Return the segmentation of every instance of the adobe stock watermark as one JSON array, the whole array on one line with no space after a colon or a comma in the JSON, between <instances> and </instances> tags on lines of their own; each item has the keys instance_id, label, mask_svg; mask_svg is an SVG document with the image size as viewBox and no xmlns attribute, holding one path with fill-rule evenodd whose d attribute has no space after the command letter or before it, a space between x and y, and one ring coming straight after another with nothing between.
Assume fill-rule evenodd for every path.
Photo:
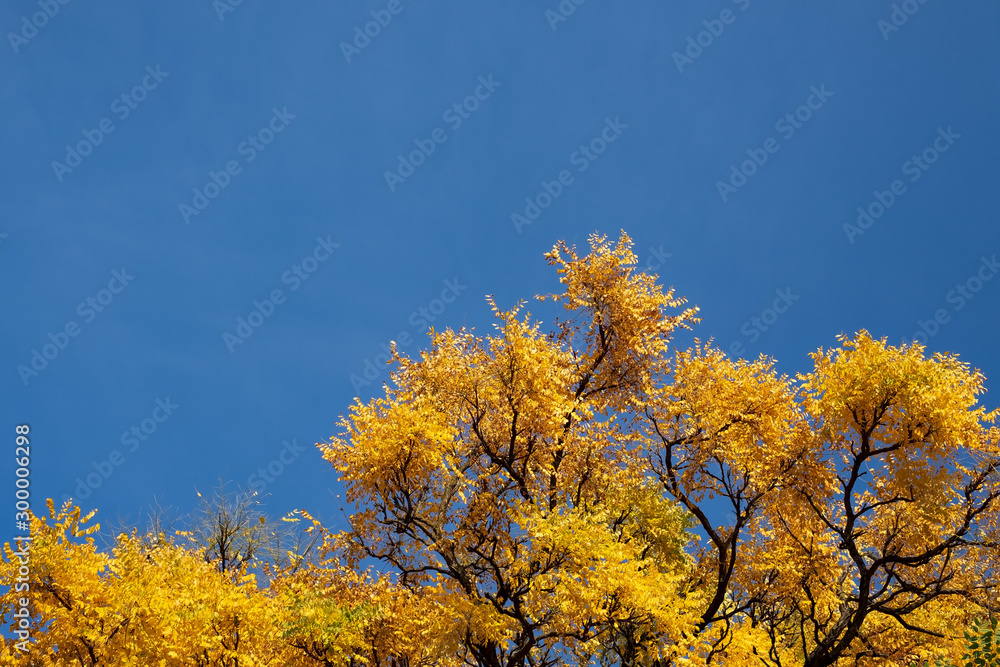
<instances>
[{"instance_id":1,"label":"adobe stock watermark","mask_svg":"<svg viewBox=\"0 0 1000 667\"><path fill-rule=\"evenodd\" d=\"M556 31L560 23L565 22L576 11L577 7L585 3L587 0L561 0L555 10L545 10L544 17L548 22L552 31Z\"/></svg>"},{"instance_id":2,"label":"adobe stock watermark","mask_svg":"<svg viewBox=\"0 0 1000 667\"><path fill-rule=\"evenodd\" d=\"M75 319L70 319L55 333L48 332L46 342L41 345L41 350L32 347L28 364L19 364L16 369L24 385L28 386L31 379L37 376L68 347L71 338L78 336L83 329ZM121 270L113 270L106 288L101 288L94 296L89 296L78 304L76 312L83 320L84 325L92 323L99 313L103 312L134 279L134 275L129 274L123 266Z\"/></svg>"},{"instance_id":3,"label":"adobe stock watermark","mask_svg":"<svg viewBox=\"0 0 1000 667\"><path fill-rule=\"evenodd\" d=\"M728 182L720 180L716 182L717 189L723 202L727 202L731 194L735 193L768 161L769 156L779 151L781 146L775 138L771 137L764 141L761 148L747 148L746 153L750 158L743 161L738 168L732 163ZM774 126L776 131L780 133L785 140L791 139L812 117L814 112L822 108L834 93L826 89L823 83L818 89L815 85L810 87L810 93L803 104L778 119Z\"/></svg>"},{"instance_id":4,"label":"adobe stock watermark","mask_svg":"<svg viewBox=\"0 0 1000 667\"><path fill-rule=\"evenodd\" d=\"M436 150L438 145L448 140L448 133L442 128L438 127L431 131L428 139L414 139L415 149L406 156L398 154L398 164L395 171L385 170L384 177L391 192L395 192L396 187L406 181ZM453 132L458 130L471 115L480 108L481 103L489 99L502 82L494 81L492 73L486 77L478 76L478 83L471 94L461 101L448 107L442 115L442 120L447 123Z\"/></svg>"},{"instance_id":5,"label":"adobe stock watermark","mask_svg":"<svg viewBox=\"0 0 1000 667\"><path fill-rule=\"evenodd\" d=\"M224 168L217 172L208 171L209 179L202 188L192 188L193 196L190 205L183 202L178 205L178 210L185 224L189 224L192 216L198 216L231 182L232 178L242 173L243 167L236 158L225 162ZM280 111L275 107L268 122L254 134L250 135L236 147L237 154L243 156L245 163L249 164L274 141L275 137L286 129L297 116L288 112L287 107L283 107Z\"/></svg>"},{"instance_id":6,"label":"adobe stock watermark","mask_svg":"<svg viewBox=\"0 0 1000 667\"><path fill-rule=\"evenodd\" d=\"M888 41L891 35L896 32L907 23L910 17L917 13L922 5L926 4L927 0L904 0L901 3L892 5L888 20L884 19L878 19L876 25L883 37L884 41Z\"/></svg>"},{"instance_id":7,"label":"adobe stock watermark","mask_svg":"<svg viewBox=\"0 0 1000 667\"><path fill-rule=\"evenodd\" d=\"M222 338L231 355L237 346L246 342L262 324L274 314L278 306L283 305L287 298L282 289L276 288L270 291L269 296L261 301L253 300L253 307L245 319L241 316L236 318L235 334L228 331L223 332ZM311 253L282 273L281 278L282 284L289 285L289 292L294 292L317 271L321 264L327 261L341 244L332 242L329 235L325 238L317 236L317 243Z\"/></svg>"},{"instance_id":8,"label":"adobe stock watermark","mask_svg":"<svg viewBox=\"0 0 1000 667\"><path fill-rule=\"evenodd\" d=\"M768 331L778 320L782 314L786 313L800 297L792 293L790 287L775 290L776 297L770 307L764 309L757 315L744 322L740 328L740 333L748 339L749 343L756 343L764 332ZM729 356L738 357L746 351L743 341L735 340L728 346Z\"/></svg>"},{"instance_id":9,"label":"adobe stock watermark","mask_svg":"<svg viewBox=\"0 0 1000 667\"><path fill-rule=\"evenodd\" d=\"M663 245L661 244L657 249L651 246L648 248L650 255L645 263L644 270L649 271L656 271L660 269L666 261L668 259L673 256L673 253L668 253L663 250Z\"/></svg>"},{"instance_id":10,"label":"adobe stock watermark","mask_svg":"<svg viewBox=\"0 0 1000 667\"><path fill-rule=\"evenodd\" d=\"M65 145L66 152L64 162L54 161L50 164L59 183L64 177L82 164L84 159L93 153L94 149L117 128L110 117L103 117L94 129L85 129L81 131L83 138L74 145ZM113 100L110 106L110 111L117 116L119 121L124 121L147 97L149 93L158 88L162 81L169 77L169 72L163 72L158 63L155 68L147 66L140 82Z\"/></svg>"},{"instance_id":11,"label":"adobe stock watermark","mask_svg":"<svg viewBox=\"0 0 1000 667\"><path fill-rule=\"evenodd\" d=\"M647 250L649 254L644 263L636 263L636 269L648 273L654 272L662 268L668 259L673 257L673 253L666 252L662 243L657 247L650 246Z\"/></svg>"},{"instance_id":12,"label":"adobe stock watermark","mask_svg":"<svg viewBox=\"0 0 1000 667\"><path fill-rule=\"evenodd\" d=\"M569 169L562 169L552 181L540 181L541 189L534 197L526 197L523 213L513 212L510 217L516 231L521 235L523 226L531 224L541 216L543 210L548 208L563 193L564 189L576 181ZM577 172L582 173L605 152L610 144L615 142L629 125L621 122L619 116L612 121L609 116L605 120L605 124L599 134L586 144L580 146L569 155L570 164L577 167Z\"/></svg>"},{"instance_id":13,"label":"adobe stock watermark","mask_svg":"<svg viewBox=\"0 0 1000 667\"><path fill-rule=\"evenodd\" d=\"M385 9L371 10L372 20L364 23L363 28L357 24L354 28L354 35L351 43L343 41L339 45L347 63L351 63L354 56L358 55L371 44L372 40L381 34L383 29L387 28L393 20L393 16L400 14L405 8L401 0L389 0Z\"/></svg>"},{"instance_id":14,"label":"adobe stock watermark","mask_svg":"<svg viewBox=\"0 0 1000 667\"><path fill-rule=\"evenodd\" d=\"M225 15L232 12L243 3L243 0L213 0L213 7L215 10L220 21L221 22L225 20Z\"/></svg>"},{"instance_id":15,"label":"adobe stock watermark","mask_svg":"<svg viewBox=\"0 0 1000 667\"><path fill-rule=\"evenodd\" d=\"M43 28L59 13L61 6L69 4L70 0L38 0L37 4L41 11L35 12L30 17L26 16L22 17L19 33L8 32L7 36L15 54L19 53L20 48L37 35L39 30Z\"/></svg>"},{"instance_id":16,"label":"adobe stock watermark","mask_svg":"<svg viewBox=\"0 0 1000 667\"><path fill-rule=\"evenodd\" d=\"M443 287L438 298L433 299L410 314L407 322L413 328L399 331L394 341L386 341L379 347L384 351L365 359L360 374L350 374L349 379L355 392L359 392L362 387L368 386L384 373L391 357L391 343L395 342L398 350L411 345L417 335L424 332L446 310L448 305L454 303L469 286L460 283L458 277L443 281Z\"/></svg>"},{"instance_id":17,"label":"adobe stock watermark","mask_svg":"<svg viewBox=\"0 0 1000 667\"><path fill-rule=\"evenodd\" d=\"M298 446L295 438L290 443L286 440L281 442L283 446L277 457L269 462L266 466L258 468L256 472L250 475L247 480L246 486L259 494L263 494L269 484L273 483L284 471L286 467L295 462L302 452L306 451L306 447Z\"/></svg>"},{"instance_id":18,"label":"adobe stock watermark","mask_svg":"<svg viewBox=\"0 0 1000 667\"><path fill-rule=\"evenodd\" d=\"M150 416L133 425L121 434L120 441L123 447L128 447L127 452L134 453L155 434L161 424L168 420L180 406L172 402L170 396L163 399L157 398ZM94 472L88 473L82 480L79 476L74 480L77 484L75 491L77 499L86 499L114 474L117 469L125 463L126 457L122 450L115 449L110 452L107 459L90 462ZM62 499L63 503L70 498L70 494L63 494Z\"/></svg>"},{"instance_id":19,"label":"adobe stock watermark","mask_svg":"<svg viewBox=\"0 0 1000 667\"><path fill-rule=\"evenodd\" d=\"M996 253L989 258L982 256L977 270L968 278L964 281L956 284L954 288L948 291L945 296L946 303L951 304L954 312L961 311L983 288L1000 270L1000 264L997 260ZM937 308L931 317L926 320L917 320L917 329L910 338L926 346L930 339L937 335L943 325L951 321L952 314L945 308Z\"/></svg>"},{"instance_id":20,"label":"adobe stock watermark","mask_svg":"<svg viewBox=\"0 0 1000 667\"><path fill-rule=\"evenodd\" d=\"M738 15L731 9L727 8L722 10L717 18L703 20L702 25L706 28L694 35L688 35L686 39L686 47L683 53L675 50L672 54L673 60L679 72L683 73L685 66L693 64L715 41L725 31L725 27L734 23ZM751 4L751 0L730 0L737 5L741 11L745 11Z\"/></svg>"},{"instance_id":21,"label":"adobe stock watermark","mask_svg":"<svg viewBox=\"0 0 1000 667\"><path fill-rule=\"evenodd\" d=\"M854 243L856 237L862 235L874 225L894 204L898 198L907 192L906 184L900 179L894 179L886 191L875 190L873 194L874 200L863 206L857 208L858 215L854 224L844 223L843 229L850 243ZM910 182L916 182L939 159L940 155L948 151L961 136L952 130L952 126L948 126L947 130L940 127L937 130L937 136L930 145L919 154L915 154L901 166L902 173L910 177Z\"/></svg>"}]
</instances>

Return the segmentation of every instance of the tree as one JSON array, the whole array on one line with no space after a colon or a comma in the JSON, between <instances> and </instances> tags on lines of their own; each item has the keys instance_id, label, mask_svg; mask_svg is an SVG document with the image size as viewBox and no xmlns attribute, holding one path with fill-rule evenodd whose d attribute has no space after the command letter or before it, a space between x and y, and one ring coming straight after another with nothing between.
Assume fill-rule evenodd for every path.
<instances>
[{"instance_id":1,"label":"tree","mask_svg":"<svg viewBox=\"0 0 1000 667\"><path fill-rule=\"evenodd\" d=\"M333 534L303 509L284 518L285 530L267 523L254 496L220 488L195 516L188 543L169 539L154 519L153 533L119 532L109 552L96 549L89 520L70 504L31 520L31 569L24 573L11 545L5 545L0 577L30 583L28 619L13 616L24 594L12 588L0 597L3 624L27 623L37 643L26 659L11 640L3 640L0 666L82 664L371 667L501 667L723 665L793 666L995 663L1000 563L1000 431L992 425L1000 414L978 405L985 378L951 353L927 356L919 343L892 346L863 331L811 356L812 370L792 378L777 373L773 359L732 360L708 341L683 350L672 347L672 334L696 322L696 311L639 270L625 232L616 244L594 235L587 257L560 243L546 257L558 271L564 291L546 297L570 313L546 335L521 305L503 312L488 298L497 320L495 334L481 338L466 330L432 332L430 349L414 360L393 352L393 386L367 404L355 400L338 436L318 447L341 474L355 508L349 531Z\"/></svg>"},{"instance_id":2,"label":"tree","mask_svg":"<svg viewBox=\"0 0 1000 667\"><path fill-rule=\"evenodd\" d=\"M352 405L338 437L318 445L339 472L357 506L345 555L354 563L373 557L396 571L402 587L437 600L464 661L484 667L533 667L594 660L624 666L686 662L811 666L853 664L905 665L932 655L958 656L962 645L954 630L994 603L998 554L998 436L994 413L976 406L984 378L949 354L926 358L920 344L892 347L863 332L813 356L814 370L793 380L776 374L773 359L732 360L708 342L683 351L670 349L671 333L696 321L694 309L639 271L625 232L615 246L594 235L587 257L560 243L547 257L558 269L564 292L551 296L571 314L546 336L520 306L503 312L489 299L498 322L496 335L478 338L466 330L433 332L431 348L416 361L394 352L395 371L383 397Z\"/></svg>"},{"instance_id":3,"label":"tree","mask_svg":"<svg viewBox=\"0 0 1000 667\"><path fill-rule=\"evenodd\" d=\"M459 667L457 646L447 640L447 633L442 628L444 616L433 597L409 590L383 576L373 576L370 571L362 573L343 564L334 556L316 562L310 562L299 568L288 569L272 581L272 590L281 602L286 619L282 626L282 636L287 643L297 649L309 663L331 667L335 665L381 667ZM312 520L313 525L309 530L320 529L314 534L323 536L323 554L335 554L340 536L331 536L311 517L303 511L304 518Z\"/></svg>"},{"instance_id":4,"label":"tree","mask_svg":"<svg viewBox=\"0 0 1000 667\"><path fill-rule=\"evenodd\" d=\"M171 667L237 667L242 664L275 667L419 666L430 664L428 645L419 638L427 632L427 619L435 618L424 603L388 582L352 572L327 561L322 568L303 558L264 563L272 579L266 589L259 586L255 575L248 572L249 559L223 570L218 558L207 558L204 548L193 549L159 535L120 532L109 552L98 551L92 536L100 527L68 502L57 513L50 499L48 517L32 517L28 573L20 574L21 561L10 544L5 545L0 575L4 581L25 583L26 589L11 588L0 597L0 622L10 629L28 629L29 640L5 639L0 644L0 666L123 665Z\"/></svg>"},{"instance_id":5,"label":"tree","mask_svg":"<svg viewBox=\"0 0 1000 667\"><path fill-rule=\"evenodd\" d=\"M225 483L220 480L219 485L208 499L198 492L201 507L186 519L187 529L179 532L201 548L207 561L215 563L221 573L256 565L267 552L269 533L266 517L258 509L259 502L254 494L238 488L234 493L227 492Z\"/></svg>"},{"instance_id":6,"label":"tree","mask_svg":"<svg viewBox=\"0 0 1000 667\"><path fill-rule=\"evenodd\" d=\"M1000 451L997 428L988 426L1000 413L977 407L977 395L984 391L982 374L947 353L926 358L920 344L893 347L862 332L853 338L842 336L840 348L813 353L814 371L801 377L800 405L809 428L804 473L779 491L783 501L770 504L766 517L771 535L767 557L759 559L758 570L781 568L775 585L755 611L775 639L779 634L791 640L807 667L833 665L844 655L866 664L906 664L916 650L937 647L956 651L955 628L966 626L975 610L997 611L995 599L1000 583L996 575Z\"/></svg>"},{"instance_id":7,"label":"tree","mask_svg":"<svg viewBox=\"0 0 1000 667\"><path fill-rule=\"evenodd\" d=\"M397 571L402 585L420 596L432 596L448 616L448 630L466 662L487 667L544 667L597 654L602 640L617 627L639 623L680 645L697 623L689 609L698 592L686 589L686 572L692 565L682 550L687 517L674 503L651 491L650 481L627 465L631 435L622 416L642 403L652 388L651 366L665 353L670 332L694 319L694 308L670 314L684 302L656 286L653 277L630 272L635 260L625 236L615 247L597 238L591 257L563 259L558 248L548 255L568 289L559 298L578 316L547 337L517 308L503 313L489 300L497 319L497 335L482 339L464 331L434 334L433 347L416 362L394 353L396 386L369 404L354 403L340 436L319 445L345 481L350 499L361 506L352 519L350 562L375 557ZM650 644L637 649L644 655L659 655L659 648Z\"/></svg>"},{"instance_id":8,"label":"tree","mask_svg":"<svg viewBox=\"0 0 1000 667\"><path fill-rule=\"evenodd\" d=\"M277 599L256 588L253 575L224 573L198 553L165 541L150 550L148 542L136 534L119 536L111 553L98 552L91 535L99 526L85 526L94 513L81 517L79 508L67 504L57 513L49 500L49 518L32 517L28 591L19 592L12 588L0 598L3 614L1 622L12 628L21 620L12 615L20 607L17 598L29 599L31 643L28 651L19 650L13 640L5 640L0 655L0 665L137 665L234 667L241 664L282 666L316 664L299 660L299 652L283 640L280 629L284 616ZM0 577L13 582L18 563L9 544L5 545Z\"/></svg>"},{"instance_id":9,"label":"tree","mask_svg":"<svg viewBox=\"0 0 1000 667\"><path fill-rule=\"evenodd\" d=\"M696 525L707 539L706 546L694 548L695 566L689 586L702 594L696 631L702 638L701 658L708 662L720 657L754 663L765 638L758 623L748 615L763 601L783 567L763 568L755 566L770 550L766 510L780 499L779 492L807 473L808 438L797 410L793 388L786 376L777 377L772 360L730 360L718 349L698 344L694 349L676 352L673 358L658 360L659 383L634 417L638 444L633 465L654 475L664 496L676 500L695 517ZM779 664L795 664L779 641L769 657ZM717 523L724 515L729 519L724 525Z\"/></svg>"}]
</instances>

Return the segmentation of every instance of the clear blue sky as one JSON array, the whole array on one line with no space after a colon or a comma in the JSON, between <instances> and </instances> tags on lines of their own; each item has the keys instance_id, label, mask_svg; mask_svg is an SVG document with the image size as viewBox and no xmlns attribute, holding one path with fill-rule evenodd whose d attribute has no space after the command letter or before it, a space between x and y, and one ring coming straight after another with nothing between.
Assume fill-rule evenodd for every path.
<instances>
[{"instance_id":1,"label":"clear blue sky","mask_svg":"<svg viewBox=\"0 0 1000 667\"><path fill-rule=\"evenodd\" d=\"M561 237L584 247L588 233L629 231L643 262L703 310L697 333L745 356L773 355L788 374L809 369L807 353L863 327L898 344L928 323L930 350L957 352L999 385L1000 278L991 260L1000 250L996 213L1000 5L993 2L801 2L748 0L600 2L538 2L325 2L213 4L211 0L148 3L17 0L0 6L3 126L0 270L3 315L1 423L11 447L1 479L14 489L14 424L31 424L33 505L78 492L76 479L111 471L81 504L107 520L146 507L154 497L187 512L219 476L246 485L259 468L283 469L267 486L271 513L303 507L327 518L337 514L338 478L312 444L329 437L353 396L379 394L385 367L371 384L353 383L389 339L412 341L402 349L415 354L428 323L487 331L493 322L483 295L493 293L502 307L559 285L541 255Z\"/></svg>"}]
</instances>

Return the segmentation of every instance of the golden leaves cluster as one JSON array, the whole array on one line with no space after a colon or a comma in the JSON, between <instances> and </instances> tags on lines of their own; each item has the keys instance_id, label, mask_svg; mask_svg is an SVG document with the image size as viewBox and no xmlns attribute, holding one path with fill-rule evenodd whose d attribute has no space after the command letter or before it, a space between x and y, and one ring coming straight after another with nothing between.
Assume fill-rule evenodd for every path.
<instances>
[{"instance_id":1,"label":"golden leaves cluster","mask_svg":"<svg viewBox=\"0 0 1000 667\"><path fill-rule=\"evenodd\" d=\"M0 665L64 666L127 665L138 667L278 667L388 665L403 658L413 665L440 664L441 651L425 638L439 634L434 624L437 614L410 592L335 565L317 568L315 564L273 572L269 587L262 587L246 566L224 573L201 551L173 542L161 533L153 543L134 533L117 535L115 547L106 553L97 549L92 536L99 526L88 523L94 513L81 517L79 508L66 504L57 512L49 500L49 517L32 517L27 592L12 587L0 597L3 625L10 627L20 598L29 600L31 641L27 652L18 650L13 639L4 639L0 649ZM0 577L5 581L15 582L20 564L10 545L5 545Z\"/></svg>"},{"instance_id":2,"label":"golden leaves cluster","mask_svg":"<svg viewBox=\"0 0 1000 667\"><path fill-rule=\"evenodd\" d=\"M891 346L862 332L812 356L813 369L794 378L778 374L772 359L735 360L699 340L691 350L672 350L671 334L697 321L696 310L637 268L629 237L623 232L617 243L595 234L585 257L561 242L546 257L558 272L563 292L539 298L561 304L568 316L545 335L522 304L503 312L490 298L496 333L481 338L466 330L433 332L430 349L415 360L397 354L392 384L383 397L353 406L323 453L340 473L360 511L352 519L355 555L388 563L405 587L438 595L442 607L459 611L455 630L469 660L511 667L596 659L621 664L676 661L826 665L848 657L862 664L904 664L928 653L957 650L955 624L996 591L997 529L997 415L977 405L984 378L952 355L925 356L920 345Z\"/></svg>"},{"instance_id":3,"label":"golden leaves cluster","mask_svg":"<svg viewBox=\"0 0 1000 667\"><path fill-rule=\"evenodd\" d=\"M584 257L562 242L545 256L558 273L563 292L538 298L564 307L548 334L521 303L504 311L488 298L496 321L490 336L463 330L432 331L429 348L414 359L393 351L392 383L380 397L351 405L335 437L317 446L339 474L354 508L349 532L331 534L304 512L323 536L323 561L275 566L268 588L260 588L245 569L227 576L190 551L166 543L153 550L126 536L110 556L64 536L81 533L79 511L69 508L38 523L36 627L51 619L38 654L54 666L90 652L123 664L349 665L522 667L676 665L880 665L900 667L939 657L961 658L961 629L977 616L1000 613L1000 432L992 425L1000 413L979 406L985 378L952 354L927 355L920 344L893 346L863 331L811 356L812 368L790 379L769 358L731 359L709 342L678 351L671 336L698 321L697 310L637 268L630 238L623 232L616 243L595 234Z\"/></svg>"}]
</instances>

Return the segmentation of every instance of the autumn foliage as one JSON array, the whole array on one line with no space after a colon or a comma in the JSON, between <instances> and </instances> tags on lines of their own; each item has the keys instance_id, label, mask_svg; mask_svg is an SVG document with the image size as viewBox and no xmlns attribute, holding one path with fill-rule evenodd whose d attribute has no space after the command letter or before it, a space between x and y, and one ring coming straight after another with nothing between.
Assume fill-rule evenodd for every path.
<instances>
[{"instance_id":1,"label":"autumn foliage","mask_svg":"<svg viewBox=\"0 0 1000 667\"><path fill-rule=\"evenodd\" d=\"M777 373L773 359L730 359L709 341L681 350L673 345L674 333L698 323L697 310L639 270L625 233L615 244L595 235L586 257L559 243L546 258L558 271L562 292L540 298L563 307L565 315L545 331L521 304L504 311L490 298L496 329L486 337L467 330L432 332L430 347L415 359L396 353L391 384L380 397L351 405L335 437L317 446L341 477L354 508L348 532L332 533L301 512L322 546L317 559L273 558L264 564L267 582L260 581L245 558L225 568L201 546L123 535L111 553L96 549L78 509L69 506L34 520L31 582L34 644L29 657L18 656L7 639L0 665L351 665L516 667L678 665L907 665L942 659L959 664L974 649L990 660L993 627L975 619L997 618L1000 556L1000 433L992 424L1000 413L978 405L985 378L952 354L927 355L919 343L893 346L862 331L811 355L812 369L793 378ZM8 582L17 566L8 548L0 574ZM15 593L0 598L8 626Z\"/></svg>"}]
</instances>

